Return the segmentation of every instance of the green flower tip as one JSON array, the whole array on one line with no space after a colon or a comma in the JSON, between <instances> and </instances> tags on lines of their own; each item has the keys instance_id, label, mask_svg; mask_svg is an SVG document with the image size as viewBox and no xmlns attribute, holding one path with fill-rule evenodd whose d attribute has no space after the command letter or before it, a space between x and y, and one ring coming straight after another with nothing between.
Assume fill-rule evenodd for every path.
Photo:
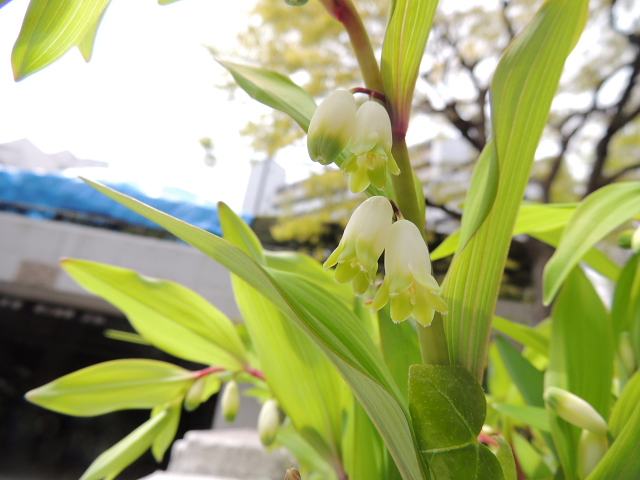
<instances>
[{"instance_id":1,"label":"green flower tip","mask_svg":"<svg viewBox=\"0 0 640 480\"><path fill-rule=\"evenodd\" d=\"M607 423L603 418L587 401L572 393L557 387L548 387L544 394L544 401L555 413L566 421L574 425L587 430L597 435L606 436L608 429Z\"/></svg>"},{"instance_id":2,"label":"green flower tip","mask_svg":"<svg viewBox=\"0 0 640 480\"><path fill-rule=\"evenodd\" d=\"M372 305L373 309L379 310L390 301L392 320L397 323L405 320L412 315L423 326L429 326L436 311L444 314L448 313L448 306L439 294L440 288L437 282L431 273L431 265L428 248L416 226L409 221L403 219L393 224L389 232L385 256L385 277L381 286L375 294Z\"/></svg>"},{"instance_id":3,"label":"green flower tip","mask_svg":"<svg viewBox=\"0 0 640 480\"><path fill-rule=\"evenodd\" d=\"M308 128L307 145L309 154L311 159L325 165L331 164L348 144L355 130L356 104L354 97L349 91L339 90L334 92L319 105L312 118Z\"/></svg>"}]
</instances>

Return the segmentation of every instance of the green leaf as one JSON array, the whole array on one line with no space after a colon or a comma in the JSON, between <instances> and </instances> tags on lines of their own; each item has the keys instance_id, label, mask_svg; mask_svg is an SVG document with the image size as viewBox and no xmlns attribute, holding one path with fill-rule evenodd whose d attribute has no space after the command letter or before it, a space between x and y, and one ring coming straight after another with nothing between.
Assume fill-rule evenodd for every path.
<instances>
[{"instance_id":1,"label":"green leaf","mask_svg":"<svg viewBox=\"0 0 640 480\"><path fill-rule=\"evenodd\" d=\"M554 475L546 464L538 451L533 447L531 443L515 431L512 437L513 446L522 469L525 473L525 477L529 480L548 480L551 478L561 478ZM560 472L563 470L558 468Z\"/></svg>"},{"instance_id":2,"label":"green leaf","mask_svg":"<svg viewBox=\"0 0 640 480\"><path fill-rule=\"evenodd\" d=\"M285 76L270 70L246 66L224 61L216 58L216 61L230 72L239 86L253 98L259 102L285 113L292 117L302 128L306 133L310 121L316 108L316 104L312 96Z\"/></svg>"},{"instance_id":3,"label":"green leaf","mask_svg":"<svg viewBox=\"0 0 640 480\"><path fill-rule=\"evenodd\" d=\"M106 11L106 7L100 16L95 23L84 35L77 44L77 46L83 57L86 62L90 61L92 56L96 37L98 29Z\"/></svg>"},{"instance_id":4,"label":"green leaf","mask_svg":"<svg viewBox=\"0 0 640 480\"><path fill-rule=\"evenodd\" d=\"M613 377L614 353L608 314L593 286L578 266L568 276L553 309L549 364L545 378L545 387L554 386L567 390L582 398L592 405L604 418L608 418L611 405L611 389ZM547 409L550 418L551 430L567 480L576 480L577 447L580 433L580 429L569 424L555 415L551 410Z\"/></svg>"},{"instance_id":5,"label":"green leaf","mask_svg":"<svg viewBox=\"0 0 640 480\"><path fill-rule=\"evenodd\" d=\"M626 182L608 185L592 193L581 202L565 228L558 248L545 267L544 276L544 296L546 305L550 303L571 271L587 251L608 234L640 212L640 182Z\"/></svg>"},{"instance_id":6,"label":"green leaf","mask_svg":"<svg viewBox=\"0 0 640 480\"><path fill-rule=\"evenodd\" d=\"M499 446L498 451L496 455L501 465L505 480L518 480L517 472L514 455L510 446L503 438L498 435L494 435L493 438L498 442Z\"/></svg>"},{"instance_id":7,"label":"green leaf","mask_svg":"<svg viewBox=\"0 0 640 480\"><path fill-rule=\"evenodd\" d=\"M486 403L483 389L467 369L457 366L413 365L410 370L409 385L409 398L411 415L417 437L419 448L423 457L428 463L432 478L439 480L473 479L499 480L504 478L500 464L495 456L483 445L476 440L482 428L486 413Z\"/></svg>"},{"instance_id":8,"label":"green leaf","mask_svg":"<svg viewBox=\"0 0 640 480\"><path fill-rule=\"evenodd\" d=\"M535 428L548 432L550 431L550 426L547 414L544 408L527 405L515 405L500 403L496 403L492 405L496 410L517 420L525 423Z\"/></svg>"},{"instance_id":9,"label":"green leaf","mask_svg":"<svg viewBox=\"0 0 640 480\"><path fill-rule=\"evenodd\" d=\"M640 476L640 408L635 408L630 416L625 423L623 428L612 445L593 472L587 478L587 480L637 480ZM636 403L640 399L636 396Z\"/></svg>"},{"instance_id":10,"label":"green leaf","mask_svg":"<svg viewBox=\"0 0 640 480\"><path fill-rule=\"evenodd\" d=\"M343 300L346 304L351 304L354 298L352 289L350 285L337 283L334 279L333 271L324 269L320 262L309 256L298 252L286 251L265 251L266 263L268 267L302 275L311 280L316 282L324 288Z\"/></svg>"},{"instance_id":11,"label":"green leaf","mask_svg":"<svg viewBox=\"0 0 640 480\"><path fill-rule=\"evenodd\" d=\"M77 416L94 416L124 409L138 409L151 408L168 402L182 395L194 380L193 372L171 364L153 360L132 359L110 361L88 367L62 377L27 393L26 399L40 406L65 414Z\"/></svg>"},{"instance_id":12,"label":"green leaf","mask_svg":"<svg viewBox=\"0 0 640 480\"><path fill-rule=\"evenodd\" d=\"M619 436L628 421L640 405L640 372L637 371L631 378L625 387L612 410L611 416L609 420L609 428L612 436L615 438Z\"/></svg>"},{"instance_id":13,"label":"green leaf","mask_svg":"<svg viewBox=\"0 0 640 480\"><path fill-rule=\"evenodd\" d=\"M295 429L292 425L285 423L278 431L276 441L287 449L293 456L300 465L300 470L303 478L310 478L313 472L318 477L312 477L324 480L338 480L334 469L318 453Z\"/></svg>"},{"instance_id":14,"label":"green leaf","mask_svg":"<svg viewBox=\"0 0 640 480\"><path fill-rule=\"evenodd\" d=\"M221 224L224 234L224 238L239 248L259 264L263 266L267 263L264 254L261 243L256 235L246 223L238 216L223 202L218 202L218 211Z\"/></svg>"},{"instance_id":15,"label":"green leaf","mask_svg":"<svg viewBox=\"0 0 640 480\"><path fill-rule=\"evenodd\" d=\"M63 55L72 47L82 42L96 27L110 0L31 0L20 32L12 53L12 64L15 80L20 80L52 63Z\"/></svg>"},{"instance_id":16,"label":"green leaf","mask_svg":"<svg viewBox=\"0 0 640 480\"><path fill-rule=\"evenodd\" d=\"M420 65L437 6L437 0L397 0L394 4L383 43L381 63L381 73L384 90L391 113L395 128L406 133L410 115L414 90L418 75Z\"/></svg>"},{"instance_id":17,"label":"green leaf","mask_svg":"<svg viewBox=\"0 0 640 480\"><path fill-rule=\"evenodd\" d=\"M173 405L160 407L156 407L152 412L152 418L166 411L166 418L162 423L162 427L157 433L151 447L152 454L159 464L163 459L166 452L171 445L174 439L178 429L181 415L181 410L180 403L177 403L177 405Z\"/></svg>"},{"instance_id":18,"label":"green leaf","mask_svg":"<svg viewBox=\"0 0 640 480\"><path fill-rule=\"evenodd\" d=\"M601 274L615 282L618 278L621 272L620 266L614 262L606 255L594 247L591 247L581 259L595 270ZM548 244L555 247L559 246L562 235L562 230L550 230L552 231L538 232L532 232L531 236Z\"/></svg>"},{"instance_id":19,"label":"green leaf","mask_svg":"<svg viewBox=\"0 0 640 480\"><path fill-rule=\"evenodd\" d=\"M547 0L521 34L517 36L505 52L495 72L491 87L493 133L500 174L497 192L491 210L466 246L455 257L444 284L443 295L450 309L445 325L451 363L467 367L479 380L483 375L494 309L516 218L529 177L536 149L542 134L565 61L584 27L588 11L588 0ZM476 219L467 220L465 214L462 225L469 221L473 224Z\"/></svg>"},{"instance_id":20,"label":"green leaf","mask_svg":"<svg viewBox=\"0 0 640 480\"><path fill-rule=\"evenodd\" d=\"M380 334L380 340L382 355L400 391L407 400L408 392L409 370L411 365L422 363L419 343L415 327L408 321L395 324L390 317L389 305L378 311L378 322Z\"/></svg>"},{"instance_id":21,"label":"green leaf","mask_svg":"<svg viewBox=\"0 0 640 480\"><path fill-rule=\"evenodd\" d=\"M341 301L315 283L293 274L270 269L271 274L278 277L277 281L247 255L228 241L172 217L129 197L97 183L85 180L104 194L162 226L172 233L216 260L261 293L294 322L319 346L337 368L363 406L378 429L405 480L423 479L421 466L416 455L407 407L378 351L359 320Z\"/></svg>"},{"instance_id":22,"label":"green leaf","mask_svg":"<svg viewBox=\"0 0 640 480\"><path fill-rule=\"evenodd\" d=\"M350 480L366 480L386 478L383 471L384 467L384 455L386 448L382 439L366 412L357 400L353 397L347 416L343 440L343 454L345 470Z\"/></svg>"},{"instance_id":23,"label":"green leaf","mask_svg":"<svg viewBox=\"0 0 640 480\"><path fill-rule=\"evenodd\" d=\"M89 261L73 259L66 259L61 262L65 270L86 289L104 298L124 312L135 329L146 339L157 347L177 357L208 365L217 365L233 371L242 370L247 361L245 348L231 321L221 312L196 293L176 283L147 277L130 270Z\"/></svg>"},{"instance_id":24,"label":"green leaf","mask_svg":"<svg viewBox=\"0 0 640 480\"><path fill-rule=\"evenodd\" d=\"M466 198L465 220L460 231L457 248L457 250L462 250L473 236L489 214L497 193L499 174L499 168L497 158L497 154L493 139L491 139L485 146L477 162Z\"/></svg>"},{"instance_id":25,"label":"green leaf","mask_svg":"<svg viewBox=\"0 0 640 480\"><path fill-rule=\"evenodd\" d=\"M531 234L559 229L564 227L575 210L575 205L559 204L524 204L520 207L512 235L515 236L522 234ZM444 258L455 253L460 244L460 229L447 237L431 254L431 259L434 260ZM470 199L467 199L467 203L470 203Z\"/></svg>"},{"instance_id":26,"label":"green leaf","mask_svg":"<svg viewBox=\"0 0 640 480\"><path fill-rule=\"evenodd\" d=\"M635 253L628 261L621 273L616 286L611 314L613 335L614 340L618 341L623 331L632 332L634 329L634 324L640 322L640 289L640 253ZM636 345L636 353L640 352L640 345Z\"/></svg>"},{"instance_id":27,"label":"green leaf","mask_svg":"<svg viewBox=\"0 0 640 480\"><path fill-rule=\"evenodd\" d=\"M513 382L515 383L527 404L531 406L544 408L543 394L544 374L536 368L525 358L521 354L514 346L501 336L497 336L496 341L502 358Z\"/></svg>"},{"instance_id":28,"label":"green leaf","mask_svg":"<svg viewBox=\"0 0 640 480\"><path fill-rule=\"evenodd\" d=\"M80 480L99 480L107 478L111 479L116 477L120 472L143 454L152 444L155 438L163 429L168 419L167 412L163 411L143 424L119 442L99 456L89 467L82 476Z\"/></svg>"},{"instance_id":29,"label":"green leaf","mask_svg":"<svg viewBox=\"0 0 640 480\"><path fill-rule=\"evenodd\" d=\"M534 350L543 355L548 357L549 353L549 341L547 337L539 331L526 325L517 323L494 315L493 324L493 328L502 333L509 336L521 344Z\"/></svg>"}]
</instances>

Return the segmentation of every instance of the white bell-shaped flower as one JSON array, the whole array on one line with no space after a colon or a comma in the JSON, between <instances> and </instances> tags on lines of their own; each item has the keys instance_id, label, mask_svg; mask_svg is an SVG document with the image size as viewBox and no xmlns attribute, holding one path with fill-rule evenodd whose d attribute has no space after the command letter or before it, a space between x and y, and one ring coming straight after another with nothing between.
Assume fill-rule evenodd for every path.
<instances>
[{"instance_id":1,"label":"white bell-shaped flower","mask_svg":"<svg viewBox=\"0 0 640 480\"><path fill-rule=\"evenodd\" d=\"M376 101L367 101L357 111L355 126L355 131L350 149L353 155L342 164L342 170L349 174L349 185L351 190L356 193L364 190L371 184L382 190L386 185L387 170L396 175L401 173L391 152L392 142L392 130L389 116L385 108Z\"/></svg>"},{"instance_id":2,"label":"white bell-shaped flower","mask_svg":"<svg viewBox=\"0 0 640 480\"><path fill-rule=\"evenodd\" d=\"M357 104L353 96L349 91L339 90L329 95L317 108L312 118L308 129L307 144L309 154L311 159L325 165L331 164L348 144L355 130Z\"/></svg>"},{"instance_id":3,"label":"white bell-shaped flower","mask_svg":"<svg viewBox=\"0 0 640 480\"><path fill-rule=\"evenodd\" d=\"M448 310L447 304L439 295L440 287L431 273L431 265L428 248L416 226L408 220L402 219L393 224L390 230L385 253L385 277L373 300L373 309L378 310L391 301L391 317L394 322L401 322L412 316L422 325L427 326L431 323L435 311L445 314Z\"/></svg>"},{"instance_id":4,"label":"white bell-shaped flower","mask_svg":"<svg viewBox=\"0 0 640 480\"><path fill-rule=\"evenodd\" d=\"M338 246L324 264L325 269L337 264L335 272L335 279L340 283L351 282L355 293L359 295L363 294L375 280L378 267L378 260L384 249L392 222L393 214L393 209L388 199L382 196L375 196L366 200L355 210L350 219Z\"/></svg>"}]
</instances>

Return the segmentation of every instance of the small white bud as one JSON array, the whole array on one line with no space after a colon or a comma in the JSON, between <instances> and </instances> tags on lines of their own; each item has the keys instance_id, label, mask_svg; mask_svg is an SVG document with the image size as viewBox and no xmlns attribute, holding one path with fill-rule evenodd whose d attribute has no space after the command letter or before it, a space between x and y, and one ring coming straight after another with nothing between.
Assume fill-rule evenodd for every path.
<instances>
[{"instance_id":1,"label":"small white bud","mask_svg":"<svg viewBox=\"0 0 640 480\"><path fill-rule=\"evenodd\" d=\"M544 399L547 405L559 416L568 422L579 427L601 436L606 436L608 429L607 423L599 413L586 401L572 393L557 387L548 387L544 394Z\"/></svg>"},{"instance_id":2,"label":"small white bud","mask_svg":"<svg viewBox=\"0 0 640 480\"><path fill-rule=\"evenodd\" d=\"M262 443L266 446L270 446L276 438L280 423L278 407L277 402L273 399L268 399L262 406L258 420L258 432Z\"/></svg>"},{"instance_id":3,"label":"small white bud","mask_svg":"<svg viewBox=\"0 0 640 480\"><path fill-rule=\"evenodd\" d=\"M581 480L585 480L598 464L607 452L609 446L607 437L595 434L587 430L583 430L579 441L577 462L578 464L578 475Z\"/></svg>"},{"instance_id":4,"label":"small white bud","mask_svg":"<svg viewBox=\"0 0 640 480\"><path fill-rule=\"evenodd\" d=\"M325 165L331 164L348 144L355 130L356 110L356 103L352 94L348 91L338 90L329 95L317 108L309 124L307 140L308 151L311 159Z\"/></svg>"},{"instance_id":5,"label":"small white bud","mask_svg":"<svg viewBox=\"0 0 640 480\"><path fill-rule=\"evenodd\" d=\"M227 423L231 423L235 420L240 406L240 397L238 384L235 380L231 380L226 384L222 395L221 404L223 415Z\"/></svg>"}]
</instances>

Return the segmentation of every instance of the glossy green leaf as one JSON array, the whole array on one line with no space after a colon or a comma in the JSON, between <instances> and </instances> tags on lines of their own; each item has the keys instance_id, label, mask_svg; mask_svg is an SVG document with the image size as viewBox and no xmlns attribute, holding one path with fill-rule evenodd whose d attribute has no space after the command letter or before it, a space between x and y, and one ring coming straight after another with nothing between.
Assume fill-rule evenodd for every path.
<instances>
[{"instance_id":1,"label":"glossy green leaf","mask_svg":"<svg viewBox=\"0 0 640 480\"><path fill-rule=\"evenodd\" d=\"M312 96L285 76L270 70L241 65L216 59L216 61L230 72L239 86L253 98L259 102L285 113L292 117L306 132L311 118L316 108L316 104Z\"/></svg>"},{"instance_id":2,"label":"glossy green leaf","mask_svg":"<svg viewBox=\"0 0 640 480\"><path fill-rule=\"evenodd\" d=\"M525 358L521 354L514 346L501 336L497 336L496 341L502 358L513 382L515 383L527 404L531 406L544 408L543 394L544 374L536 368Z\"/></svg>"},{"instance_id":3,"label":"glossy green leaf","mask_svg":"<svg viewBox=\"0 0 640 480\"><path fill-rule=\"evenodd\" d=\"M95 28L110 0L31 0L18 38L14 46L12 54L12 66L15 79L20 80L52 63L59 58L72 47L82 42L85 37Z\"/></svg>"},{"instance_id":4,"label":"glossy green leaf","mask_svg":"<svg viewBox=\"0 0 640 480\"><path fill-rule=\"evenodd\" d=\"M339 371L361 403L378 429L405 480L422 480L422 468L415 451L413 436L407 407L378 351L355 315L338 299L316 284L294 274L270 270L280 278L276 281L247 255L228 241L172 217L129 197L97 183L84 180L106 195L158 224L211 257L237 275L267 298L309 335L322 349ZM282 284L284 277L295 277L286 286ZM294 285L299 295L293 295Z\"/></svg>"},{"instance_id":5,"label":"glossy green leaf","mask_svg":"<svg viewBox=\"0 0 640 480\"><path fill-rule=\"evenodd\" d=\"M496 403L491 405L497 410L521 422L523 422L535 428L549 432L550 428L549 421L545 409L541 407L536 407L528 405L514 405L502 403Z\"/></svg>"},{"instance_id":6,"label":"glossy green leaf","mask_svg":"<svg viewBox=\"0 0 640 480\"><path fill-rule=\"evenodd\" d=\"M80 480L101 480L106 478L110 479L114 478L123 470L144 453L152 444L155 438L163 429L168 418L165 410L143 424L119 442L99 456L89 467L82 476Z\"/></svg>"},{"instance_id":7,"label":"glossy green leaf","mask_svg":"<svg viewBox=\"0 0 640 480\"><path fill-rule=\"evenodd\" d=\"M632 416L634 411L640 407L640 370L634 374L626 385L622 393L615 404L614 408L612 409L611 416L609 420L609 428L612 436L615 438L619 436L628 421Z\"/></svg>"},{"instance_id":8,"label":"glossy green leaf","mask_svg":"<svg viewBox=\"0 0 640 480\"><path fill-rule=\"evenodd\" d=\"M165 412L166 412L166 418L162 423L162 427L157 433L151 447L152 453L157 462L161 462L163 459L166 452L171 445L176 435L179 425L181 414L181 407L179 402L177 405L164 406L155 408L152 412L152 418Z\"/></svg>"},{"instance_id":9,"label":"glossy green leaf","mask_svg":"<svg viewBox=\"0 0 640 480\"><path fill-rule=\"evenodd\" d=\"M549 341L547 337L539 331L526 325L508 320L494 315L493 324L493 328L498 331L510 337L523 345L532 349L545 356L549 356Z\"/></svg>"},{"instance_id":10,"label":"glossy green leaf","mask_svg":"<svg viewBox=\"0 0 640 480\"><path fill-rule=\"evenodd\" d=\"M587 251L608 234L640 212L640 182L626 182L608 185L594 192L582 201L565 228L558 248L545 267L544 276L544 296L546 304L550 303L571 271Z\"/></svg>"},{"instance_id":11,"label":"glossy green leaf","mask_svg":"<svg viewBox=\"0 0 640 480\"><path fill-rule=\"evenodd\" d=\"M414 326L408 321L398 323L394 323L390 316L389 306L387 305L378 312L378 322L380 334L380 344L383 357L400 391L407 400L408 392L409 366L422 363L421 353L416 330Z\"/></svg>"},{"instance_id":12,"label":"glossy green leaf","mask_svg":"<svg viewBox=\"0 0 640 480\"><path fill-rule=\"evenodd\" d=\"M224 238L242 250L260 265L264 266L266 263L265 255L263 251L262 246L258 238L248 225L223 202L218 202L218 210L221 224L224 234Z\"/></svg>"},{"instance_id":13,"label":"glossy green leaf","mask_svg":"<svg viewBox=\"0 0 640 480\"><path fill-rule=\"evenodd\" d=\"M395 128L406 132L410 116L414 90L425 48L437 6L437 0L396 0L393 7L383 43L381 63L381 73L384 90Z\"/></svg>"},{"instance_id":14,"label":"glossy green leaf","mask_svg":"<svg viewBox=\"0 0 640 480\"><path fill-rule=\"evenodd\" d=\"M208 365L217 365L233 371L239 371L247 361L245 348L231 321L221 312L196 293L176 283L147 277L130 270L89 261L73 259L66 259L61 262L65 270L86 289L102 297L123 311L134 328L146 339L157 347L180 358Z\"/></svg>"},{"instance_id":15,"label":"glossy green leaf","mask_svg":"<svg viewBox=\"0 0 640 480\"><path fill-rule=\"evenodd\" d=\"M492 437L498 442L499 446L498 451L496 455L501 465L505 480L518 480L517 472L514 455L508 442L497 434Z\"/></svg>"},{"instance_id":16,"label":"glossy green leaf","mask_svg":"<svg viewBox=\"0 0 640 480\"><path fill-rule=\"evenodd\" d=\"M614 353L608 313L593 286L581 269L576 266L567 278L553 309L549 364L545 378L545 387L554 386L570 391L590 403L605 419L609 417L611 405L611 388L613 377ZM556 416L551 410L547 409L550 418L551 430L567 480L577 479L576 475L577 447L580 430Z\"/></svg>"},{"instance_id":17,"label":"glossy green leaf","mask_svg":"<svg viewBox=\"0 0 640 480\"><path fill-rule=\"evenodd\" d=\"M554 230L564 227L575 210L575 205L571 204L522 204L519 210L513 232L513 236L524 234L529 234ZM432 252L431 256L432 260L444 258L450 255L454 254L459 245L460 231L458 230L450 235Z\"/></svg>"},{"instance_id":18,"label":"glossy green leaf","mask_svg":"<svg viewBox=\"0 0 640 480\"><path fill-rule=\"evenodd\" d=\"M473 480L497 480L504 479L501 466L494 454L476 440L482 428L486 413L486 402L482 388L469 371L459 366L414 365L410 368L409 391L410 410L421 454L428 463L431 476L434 480L454 480L458 479Z\"/></svg>"},{"instance_id":19,"label":"glossy green leaf","mask_svg":"<svg viewBox=\"0 0 640 480\"><path fill-rule=\"evenodd\" d=\"M521 34L516 37L505 52L495 72L491 86L491 99L493 134L499 167L499 182L495 200L490 212L473 237L455 257L445 281L443 295L450 309L445 325L451 363L467 367L479 380L483 375L493 314L516 218L529 177L536 149L545 126L552 100L556 91L565 61L585 26L588 10L588 0L546 0ZM463 215L463 224L468 221Z\"/></svg>"},{"instance_id":20,"label":"glossy green leaf","mask_svg":"<svg viewBox=\"0 0 640 480\"><path fill-rule=\"evenodd\" d=\"M180 367L161 361L137 359L109 361L88 367L62 377L27 393L26 398L33 403L48 409L74 416L95 416L118 410L151 408L168 402L182 395L194 380L193 373Z\"/></svg>"}]
</instances>

